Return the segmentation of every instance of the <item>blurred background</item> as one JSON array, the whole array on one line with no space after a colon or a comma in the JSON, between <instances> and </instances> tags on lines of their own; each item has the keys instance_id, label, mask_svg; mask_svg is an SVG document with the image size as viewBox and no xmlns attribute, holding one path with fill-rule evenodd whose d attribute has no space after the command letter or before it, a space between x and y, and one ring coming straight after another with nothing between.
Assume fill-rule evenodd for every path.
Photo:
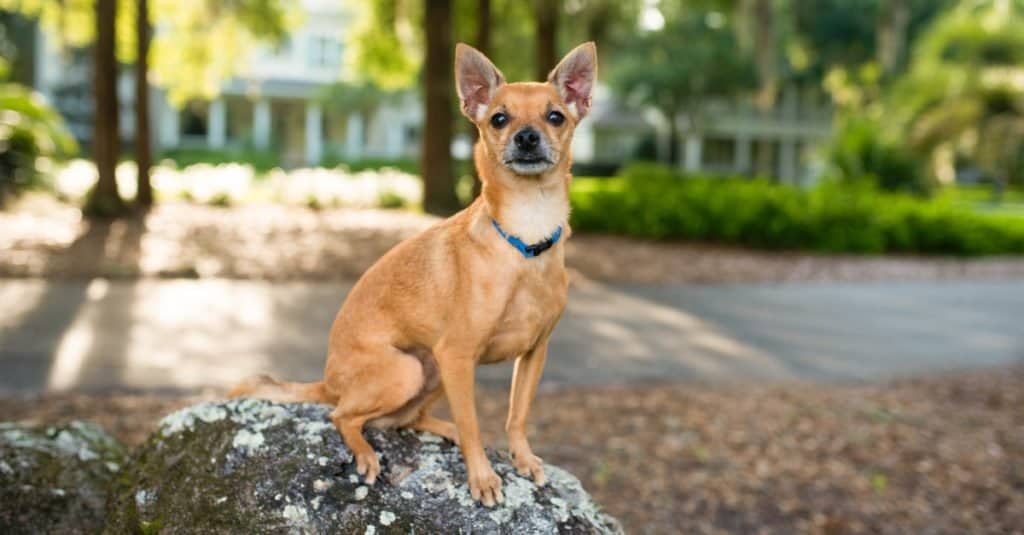
<instances>
[{"instance_id":1,"label":"blurred background","mask_svg":"<svg viewBox=\"0 0 1024 535\"><path fill-rule=\"evenodd\" d=\"M509 80L542 80L563 54L582 41L597 41L601 67L593 109L574 134L573 228L566 258L573 280L569 308L556 333L531 432L538 454L570 469L631 532L1005 532L1024 526L1024 326L1024 0L225 0L0 0L0 419L40 422L93 418L134 444L171 408L219 395L219 389L255 372L306 380L318 378L333 315L357 277L394 244L470 203L479 189L469 157L476 133L458 111L452 69L454 42L469 42L492 58ZM479 400L490 444L500 446L508 366L480 370L486 394Z\"/></svg>"}]
</instances>

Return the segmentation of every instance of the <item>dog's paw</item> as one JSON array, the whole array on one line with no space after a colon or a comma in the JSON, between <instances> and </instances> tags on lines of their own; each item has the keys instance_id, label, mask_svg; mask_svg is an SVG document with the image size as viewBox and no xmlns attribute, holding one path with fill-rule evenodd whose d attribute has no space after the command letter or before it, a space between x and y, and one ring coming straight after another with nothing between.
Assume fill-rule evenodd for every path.
<instances>
[{"instance_id":1,"label":"dog's paw","mask_svg":"<svg viewBox=\"0 0 1024 535\"><path fill-rule=\"evenodd\" d=\"M478 470L469 474L469 482L470 492L473 499L482 503L488 507L494 507L496 504L503 503L504 499L502 492L502 482L500 477L494 472L493 468L488 465L484 469Z\"/></svg>"},{"instance_id":2,"label":"dog's paw","mask_svg":"<svg viewBox=\"0 0 1024 535\"><path fill-rule=\"evenodd\" d=\"M356 454L356 470L359 475L364 476L365 483L369 485L373 485L380 472L380 466L378 458L375 452L371 452L363 454Z\"/></svg>"},{"instance_id":3,"label":"dog's paw","mask_svg":"<svg viewBox=\"0 0 1024 535\"><path fill-rule=\"evenodd\" d=\"M524 454L512 454L513 460L513 465L519 475L532 478L537 486L544 486L546 483L546 476L543 469L543 460L531 452L527 452Z\"/></svg>"}]
</instances>

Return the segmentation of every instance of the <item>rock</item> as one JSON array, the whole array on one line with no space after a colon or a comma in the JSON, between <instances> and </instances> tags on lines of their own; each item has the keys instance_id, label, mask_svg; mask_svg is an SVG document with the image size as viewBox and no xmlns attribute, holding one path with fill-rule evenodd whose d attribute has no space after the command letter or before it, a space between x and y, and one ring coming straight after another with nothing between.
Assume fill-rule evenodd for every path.
<instances>
[{"instance_id":1,"label":"rock","mask_svg":"<svg viewBox=\"0 0 1024 535\"><path fill-rule=\"evenodd\" d=\"M488 453L504 483L505 504L491 509L471 501L459 448L433 435L405 431L367 430L367 437L382 459L382 474L374 486L366 486L356 474L352 456L328 418L330 407L311 404L279 404L258 400L235 400L227 402L201 404L169 415L128 464L110 501L108 533L294 533L382 534L393 533L622 533L617 521L601 513L574 477L558 467L545 466L550 481L543 489L515 473L506 456Z\"/></svg>"},{"instance_id":2,"label":"rock","mask_svg":"<svg viewBox=\"0 0 1024 535\"><path fill-rule=\"evenodd\" d=\"M127 459L127 452L119 443L93 423L73 422L66 425L51 427L29 427L0 422L0 533L8 534L29 533L96 533L103 529L108 488Z\"/></svg>"}]
</instances>

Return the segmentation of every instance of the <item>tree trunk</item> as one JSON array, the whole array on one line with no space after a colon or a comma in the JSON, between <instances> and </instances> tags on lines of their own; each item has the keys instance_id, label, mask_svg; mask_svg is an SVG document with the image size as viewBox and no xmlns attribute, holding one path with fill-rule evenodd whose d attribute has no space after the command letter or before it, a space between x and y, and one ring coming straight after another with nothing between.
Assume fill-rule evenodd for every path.
<instances>
[{"instance_id":1,"label":"tree trunk","mask_svg":"<svg viewBox=\"0 0 1024 535\"><path fill-rule=\"evenodd\" d=\"M149 0L138 0L136 27L137 37L137 60L135 74L135 139L136 161L138 170L137 181L137 193L136 202L139 207L147 208L153 205L153 193L150 178L150 170L152 163L151 133L149 111L148 56L151 34L148 11Z\"/></svg>"},{"instance_id":2,"label":"tree trunk","mask_svg":"<svg viewBox=\"0 0 1024 535\"><path fill-rule=\"evenodd\" d=\"M615 14L608 1L596 2L590 9L591 13L588 19L586 36L588 40L598 43L603 43L608 37L610 28L616 20Z\"/></svg>"},{"instance_id":3,"label":"tree trunk","mask_svg":"<svg viewBox=\"0 0 1024 535\"><path fill-rule=\"evenodd\" d=\"M452 160L450 150L453 133L453 84L451 80L453 49L451 0L425 0L425 37L424 88L425 111L421 168L424 184L424 209L431 214L448 215L457 210L459 205L455 192Z\"/></svg>"},{"instance_id":4,"label":"tree trunk","mask_svg":"<svg viewBox=\"0 0 1024 535\"><path fill-rule=\"evenodd\" d=\"M486 55L490 53L491 36L492 0L478 0L477 5L477 22L475 47L480 51Z\"/></svg>"},{"instance_id":5,"label":"tree trunk","mask_svg":"<svg viewBox=\"0 0 1024 535\"><path fill-rule=\"evenodd\" d=\"M95 19L96 39L94 49L94 88L95 108L93 148L94 158L98 173L98 181L90 194L85 209L87 215L95 217L115 217L122 214L124 206L117 189L115 173L119 148L119 131L118 102L116 89L117 65L115 54L115 28L117 0L95 0Z\"/></svg>"},{"instance_id":6,"label":"tree trunk","mask_svg":"<svg viewBox=\"0 0 1024 535\"><path fill-rule=\"evenodd\" d=\"M557 60L557 30L560 2L556 0L534 0L535 14L537 26L536 41L536 80L545 81L550 71L555 67Z\"/></svg>"},{"instance_id":7,"label":"tree trunk","mask_svg":"<svg viewBox=\"0 0 1024 535\"><path fill-rule=\"evenodd\" d=\"M775 165L775 147L772 140L767 138L760 138L755 143L754 167L756 176L781 181L781 178L777 176Z\"/></svg>"},{"instance_id":8,"label":"tree trunk","mask_svg":"<svg viewBox=\"0 0 1024 535\"><path fill-rule=\"evenodd\" d=\"M477 5L477 22L475 46L480 52L486 55L490 54L491 28L491 0L478 0ZM474 179L472 192L473 198L478 197L482 191L482 184L474 165L472 172ZM471 131L470 135L474 146L478 142L479 136L479 132L475 127L471 127ZM473 161L473 155L470 156L471 164Z\"/></svg>"},{"instance_id":9,"label":"tree trunk","mask_svg":"<svg viewBox=\"0 0 1024 535\"><path fill-rule=\"evenodd\" d=\"M906 34L910 16L910 10L907 0L885 0L879 11L879 16L877 24L877 50L878 60L885 75L892 75L899 69L903 61L906 44Z\"/></svg>"},{"instance_id":10,"label":"tree trunk","mask_svg":"<svg viewBox=\"0 0 1024 535\"><path fill-rule=\"evenodd\" d=\"M679 165L680 161L680 146L681 140L678 123L678 118L679 112L674 109L669 112L669 141L668 162L671 167L675 167Z\"/></svg>"},{"instance_id":11,"label":"tree trunk","mask_svg":"<svg viewBox=\"0 0 1024 535\"><path fill-rule=\"evenodd\" d=\"M775 16L773 0L749 0L752 4L752 11L751 18L754 31L754 50L760 87L757 98L757 106L762 115L771 113L776 103L778 91L778 67L776 55L776 39ZM758 141L755 162L755 169L757 174L763 176L773 176L774 172L773 158L770 142L766 140Z\"/></svg>"}]
</instances>

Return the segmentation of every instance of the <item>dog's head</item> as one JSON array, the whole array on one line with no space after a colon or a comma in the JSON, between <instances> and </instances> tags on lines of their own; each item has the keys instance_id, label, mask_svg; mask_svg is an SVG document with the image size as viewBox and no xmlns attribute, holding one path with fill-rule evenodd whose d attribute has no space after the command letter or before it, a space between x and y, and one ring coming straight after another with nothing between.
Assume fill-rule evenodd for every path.
<instances>
[{"instance_id":1,"label":"dog's head","mask_svg":"<svg viewBox=\"0 0 1024 535\"><path fill-rule=\"evenodd\" d=\"M459 43L456 48L455 73L462 112L479 128L480 140L492 161L519 176L539 176L568 160L573 131L578 123L589 111L597 70L596 46L591 41L574 48L551 72L546 83L506 83L502 74L487 57L472 47Z\"/></svg>"}]
</instances>

